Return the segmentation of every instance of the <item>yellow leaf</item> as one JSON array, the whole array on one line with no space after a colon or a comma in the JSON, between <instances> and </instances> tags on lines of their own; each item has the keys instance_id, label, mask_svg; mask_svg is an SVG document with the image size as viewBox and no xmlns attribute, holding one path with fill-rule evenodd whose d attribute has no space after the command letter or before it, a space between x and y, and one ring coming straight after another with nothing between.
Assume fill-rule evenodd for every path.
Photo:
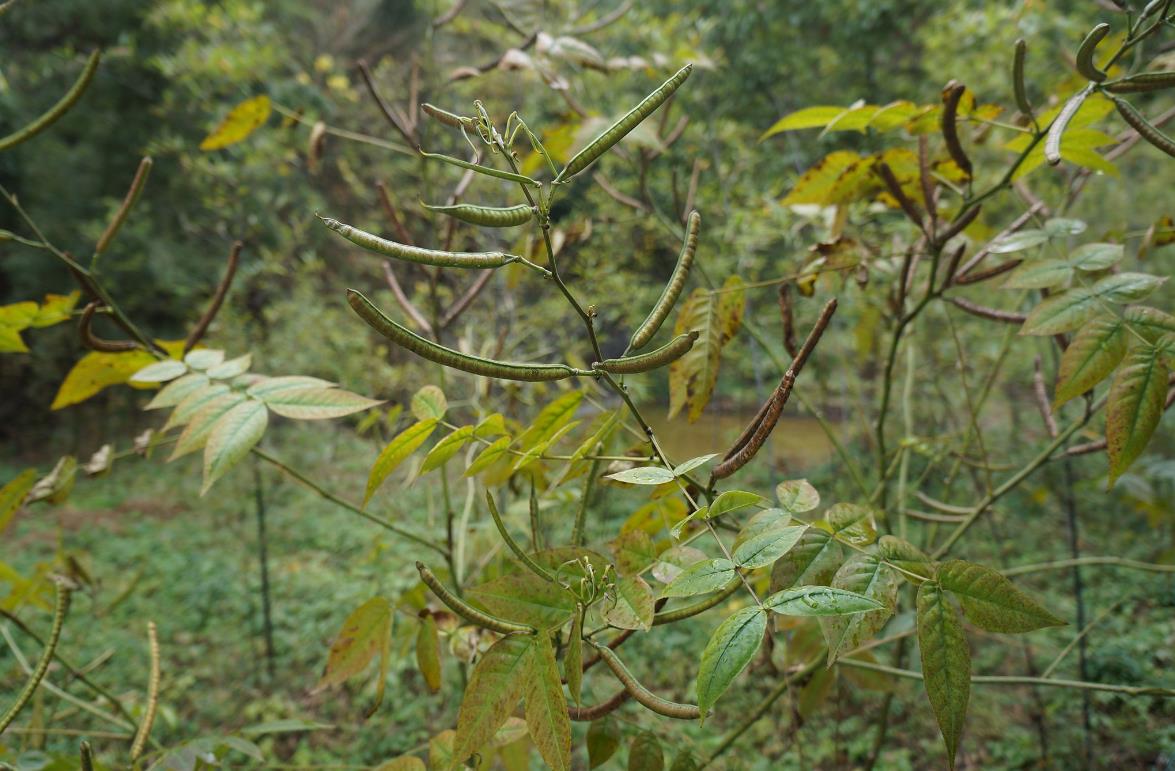
<instances>
[{"instance_id":1,"label":"yellow leaf","mask_svg":"<svg viewBox=\"0 0 1175 771\"><path fill-rule=\"evenodd\" d=\"M830 194L842 174L856 163L862 160L861 156L851 151L836 151L823 158L802 175L791 191L782 201L782 205L805 204L828 205Z\"/></svg>"},{"instance_id":2,"label":"yellow leaf","mask_svg":"<svg viewBox=\"0 0 1175 771\"><path fill-rule=\"evenodd\" d=\"M380 664L375 701L368 714L374 712L382 699L387 672L392 621L392 607L384 597L376 597L367 601L348 616L331 646L325 671L312 692L317 692L333 685L337 685L366 669L372 659L378 655Z\"/></svg>"},{"instance_id":3,"label":"yellow leaf","mask_svg":"<svg viewBox=\"0 0 1175 771\"><path fill-rule=\"evenodd\" d=\"M271 105L268 96L262 95L247 100L235 106L214 131L201 142L199 149L205 151L220 149L244 140L268 120L271 112Z\"/></svg>"},{"instance_id":4,"label":"yellow leaf","mask_svg":"<svg viewBox=\"0 0 1175 771\"><path fill-rule=\"evenodd\" d=\"M109 386L127 383L131 376L144 367L156 361L155 356L145 351L137 350L117 353L91 352L82 357L69 372L59 388L50 409L57 410L86 400ZM184 341L157 341L172 357L180 357ZM159 384L147 384L147 387L155 387Z\"/></svg>"},{"instance_id":5,"label":"yellow leaf","mask_svg":"<svg viewBox=\"0 0 1175 771\"><path fill-rule=\"evenodd\" d=\"M691 294L676 320L675 333L679 335L691 331L699 332L699 340L688 353L671 364L669 376L670 394L669 419L673 417L684 407L688 406L688 419L691 423L696 421L709 401L717 381L719 361L722 348L734 337L740 327L745 303L745 294L742 280L733 274L727 280L721 290L714 292L699 288Z\"/></svg>"},{"instance_id":6,"label":"yellow leaf","mask_svg":"<svg viewBox=\"0 0 1175 771\"><path fill-rule=\"evenodd\" d=\"M47 294L35 316L30 322L31 327L45 327L68 321L73 310L80 296L80 292L74 291L67 295Z\"/></svg>"}]
</instances>

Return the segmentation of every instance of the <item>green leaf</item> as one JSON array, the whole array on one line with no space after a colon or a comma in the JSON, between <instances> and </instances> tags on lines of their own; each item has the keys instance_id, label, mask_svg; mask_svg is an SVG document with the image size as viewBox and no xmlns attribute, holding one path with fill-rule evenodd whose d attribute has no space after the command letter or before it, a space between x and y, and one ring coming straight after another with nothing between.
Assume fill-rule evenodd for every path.
<instances>
[{"instance_id":1,"label":"green leaf","mask_svg":"<svg viewBox=\"0 0 1175 771\"><path fill-rule=\"evenodd\" d=\"M248 371L251 366L251 354L247 354L228 360L209 368L206 373L210 379L229 380L243 374Z\"/></svg>"},{"instance_id":2,"label":"green leaf","mask_svg":"<svg viewBox=\"0 0 1175 771\"><path fill-rule=\"evenodd\" d=\"M546 630L560 627L571 618L576 609L576 599L568 590L529 572L522 572L502 576L472 588L468 592L469 599L479 603L492 613L509 620Z\"/></svg>"},{"instance_id":3,"label":"green leaf","mask_svg":"<svg viewBox=\"0 0 1175 771\"><path fill-rule=\"evenodd\" d=\"M1175 317L1154 308L1143 306L1132 306L1125 309L1124 318L1134 330L1150 343L1154 343L1162 336L1171 333L1175 333Z\"/></svg>"},{"instance_id":4,"label":"green leaf","mask_svg":"<svg viewBox=\"0 0 1175 771\"><path fill-rule=\"evenodd\" d=\"M246 397L237 392L229 392L227 388L216 393L206 401L199 399L201 407L187 422L185 427L178 438L168 461L172 461L203 448L206 444L211 431L218 421L233 408L243 403Z\"/></svg>"},{"instance_id":5,"label":"green leaf","mask_svg":"<svg viewBox=\"0 0 1175 771\"><path fill-rule=\"evenodd\" d=\"M549 448L560 440L563 436L578 426L580 421L573 421L564 425L557 431L526 450L514 465L514 470L519 470L524 468L539 459Z\"/></svg>"},{"instance_id":6,"label":"green leaf","mask_svg":"<svg viewBox=\"0 0 1175 771\"><path fill-rule=\"evenodd\" d=\"M634 575L639 574L656 562L660 549L654 544L650 535L645 530L636 529L623 532L609 544L615 559L617 571L621 575Z\"/></svg>"},{"instance_id":7,"label":"green leaf","mask_svg":"<svg viewBox=\"0 0 1175 771\"><path fill-rule=\"evenodd\" d=\"M821 627L828 645L828 661L830 665L844 653L855 649L882 629L894 611L900 584L897 573L875 555L857 553L842 565L832 579L831 586L865 596L878 602L882 607L876 610L850 616L837 616L820 618Z\"/></svg>"},{"instance_id":8,"label":"green leaf","mask_svg":"<svg viewBox=\"0 0 1175 771\"><path fill-rule=\"evenodd\" d=\"M373 771L427 771L427 767L421 759L413 755L402 755L383 763L376 767Z\"/></svg>"},{"instance_id":9,"label":"green leaf","mask_svg":"<svg viewBox=\"0 0 1175 771\"><path fill-rule=\"evenodd\" d=\"M599 444L606 441L620 424L623 415L619 409L607 414L606 418L600 423L599 428L579 445L572 453L569 464L575 463L594 451Z\"/></svg>"},{"instance_id":10,"label":"green leaf","mask_svg":"<svg viewBox=\"0 0 1175 771\"><path fill-rule=\"evenodd\" d=\"M429 739L429 771L448 771L460 764L460 760L454 757L456 731L450 729L440 732Z\"/></svg>"},{"instance_id":11,"label":"green leaf","mask_svg":"<svg viewBox=\"0 0 1175 771\"><path fill-rule=\"evenodd\" d=\"M439 692L441 684L440 642L436 621L432 614L426 611L422 611L415 646L415 651L417 666L429 690L433 693Z\"/></svg>"},{"instance_id":12,"label":"green leaf","mask_svg":"<svg viewBox=\"0 0 1175 771\"><path fill-rule=\"evenodd\" d=\"M649 731L641 731L634 736L630 744L627 767L628 771L663 771L664 765L664 756L660 741L656 734Z\"/></svg>"},{"instance_id":13,"label":"green leaf","mask_svg":"<svg viewBox=\"0 0 1175 771\"><path fill-rule=\"evenodd\" d=\"M297 719L280 719L282 720L267 721L242 728L238 732L247 736L256 736L303 732L334 729L336 725Z\"/></svg>"},{"instance_id":14,"label":"green leaf","mask_svg":"<svg viewBox=\"0 0 1175 771\"><path fill-rule=\"evenodd\" d=\"M625 576L615 582L614 594L604 601L604 618L607 623L620 629L647 630L651 628L654 612L655 598L649 585L640 576Z\"/></svg>"},{"instance_id":15,"label":"green leaf","mask_svg":"<svg viewBox=\"0 0 1175 771\"><path fill-rule=\"evenodd\" d=\"M431 419L439 422L444 416L448 409L447 400L444 393L438 386L429 384L423 387L417 391L411 399L410 408L412 413L418 421L423 422Z\"/></svg>"},{"instance_id":16,"label":"green leaf","mask_svg":"<svg viewBox=\"0 0 1175 771\"><path fill-rule=\"evenodd\" d=\"M484 448L474 459L464 473L464 477L471 477L483 471L497 461L508 452L512 439L508 436L503 436Z\"/></svg>"},{"instance_id":17,"label":"green leaf","mask_svg":"<svg viewBox=\"0 0 1175 771\"><path fill-rule=\"evenodd\" d=\"M425 457L421 467L422 474L442 466L463 447L473 439L475 427L465 426L457 429L445 437L433 447Z\"/></svg>"},{"instance_id":18,"label":"green leaf","mask_svg":"<svg viewBox=\"0 0 1175 771\"><path fill-rule=\"evenodd\" d=\"M669 419L673 418L684 407L688 407L687 420L692 423L698 419L710 399L717 381L721 351L735 335L740 327L745 305L745 295L742 279L732 274L725 282L721 292L714 293L702 288L695 289L682 306L675 324L675 336L696 331L699 339L687 353L670 364L669 377L670 398Z\"/></svg>"},{"instance_id":19,"label":"green leaf","mask_svg":"<svg viewBox=\"0 0 1175 771\"><path fill-rule=\"evenodd\" d=\"M245 456L262 437L266 429L268 421L268 412L265 405L258 401L247 399L229 410L212 425L204 450L204 479L201 495L207 492L214 482Z\"/></svg>"},{"instance_id":20,"label":"green leaf","mask_svg":"<svg viewBox=\"0 0 1175 771\"><path fill-rule=\"evenodd\" d=\"M392 605L383 597L374 597L361 605L347 617L331 645L324 673L314 688L315 692L343 683L347 679L364 671L377 654L380 661L375 700L368 713L372 715L382 701L390 651L392 616Z\"/></svg>"},{"instance_id":21,"label":"green leaf","mask_svg":"<svg viewBox=\"0 0 1175 771\"><path fill-rule=\"evenodd\" d=\"M1041 245L1049 240L1049 235L1044 229L1024 229L1008 235L993 242L989 247L988 252L995 254L1002 254L1020 252Z\"/></svg>"},{"instance_id":22,"label":"green leaf","mask_svg":"<svg viewBox=\"0 0 1175 771\"><path fill-rule=\"evenodd\" d=\"M187 367L183 362L171 359L152 362L134 373L129 380L135 383L156 383L167 382L187 373Z\"/></svg>"},{"instance_id":23,"label":"green leaf","mask_svg":"<svg viewBox=\"0 0 1175 771\"><path fill-rule=\"evenodd\" d=\"M526 724L534 743L548 767L557 771L569 771L571 767L571 728L553 647L547 635L541 634L535 637L526 673L525 712Z\"/></svg>"},{"instance_id":24,"label":"green leaf","mask_svg":"<svg viewBox=\"0 0 1175 771\"><path fill-rule=\"evenodd\" d=\"M784 116L778 120L759 137L762 140L781 132L814 128L822 128L845 112L845 108L840 106L815 106L802 109Z\"/></svg>"},{"instance_id":25,"label":"green leaf","mask_svg":"<svg viewBox=\"0 0 1175 771\"><path fill-rule=\"evenodd\" d=\"M849 503L838 503L829 508L825 514L825 519L832 533L841 540L856 546L863 546L872 543L876 538L876 532L873 522L875 514L874 510L866 506Z\"/></svg>"},{"instance_id":26,"label":"green leaf","mask_svg":"<svg viewBox=\"0 0 1175 771\"><path fill-rule=\"evenodd\" d=\"M191 373L182 376L165 385L143 409L149 410L176 406L187 397L208 385L210 379L202 373Z\"/></svg>"},{"instance_id":27,"label":"green leaf","mask_svg":"<svg viewBox=\"0 0 1175 771\"><path fill-rule=\"evenodd\" d=\"M950 767L954 768L959 739L964 727L970 692L970 654L957 612L951 605L946 595L937 584L928 582L919 587L916 606L917 630L925 689L943 737Z\"/></svg>"},{"instance_id":28,"label":"green leaf","mask_svg":"<svg viewBox=\"0 0 1175 771\"><path fill-rule=\"evenodd\" d=\"M750 539L772 530L787 526L792 522L792 515L783 509L777 508L768 508L758 512L742 526L732 546L736 550Z\"/></svg>"},{"instance_id":29,"label":"green leaf","mask_svg":"<svg viewBox=\"0 0 1175 771\"><path fill-rule=\"evenodd\" d=\"M673 472L674 475L680 477L718 457L718 453L714 453L695 457L683 462L674 467Z\"/></svg>"},{"instance_id":30,"label":"green leaf","mask_svg":"<svg viewBox=\"0 0 1175 771\"><path fill-rule=\"evenodd\" d=\"M942 588L956 595L967 618L978 627L986 631L1000 633L1023 633L1050 626L1061 626L1067 623L1041 606L1021 591L1008 579L1000 573L984 566L960 560L951 560L939 565L937 579Z\"/></svg>"},{"instance_id":31,"label":"green leaf","mask_svg":"<svg viewBox=\"0 0 1175 771\"><path fill-rule=\"evenodd\" d=\"M508 434L503 416L499 413L493 413L482 419L477 425L474 430L474 434L477 438L481 439Z\"/></svg>"},{"instance_id":32,"label":"green leaf","mask_svg":"<svg viewBox=\"0 0 1175 771\"><path fill-rule=\"evenodd\" d=\"M223 350L203 348L197 348L187 353L183 358L183 362L191 369L196 370L203 371L220 364L224 359L225 354Z\"/></svg>"},{"instance_id":33,"label":"green leaf","mask_svg":"<svg viewBox=\"0 0 1175 771\"><path fill-rule=\"evenodd\" d=\"M1082 326L1061 356L1058 372L1054 403L1056 408L1091 389L1112 373L1126 354L1128 339L1123 323L1118 317L1098 317Z\"/></svg>"},{"instance_id":34,"label":"green leaf","mask_svg":"<svg viewBox=\"0 0 1175 771\"><path fill-rule=\"evenodd\" d=\"M342 389L332 387L283 391L279 393L270 393L263 401L273 412L287 418L303 420L332 419L362 411L384 402L370 399Z\"/></svg>"},{"instance_id":35,"label":"green leaf","mask_svg":"<svg viewBox=\"0 0 1175 771\"><path fill-rule=\"evenodd\" d=\"M306 390L326 389L333 388L336 384L318 378L306 376L281 376L277 377L265 377L247 388L246 395L268 403L272 400L279 401L288 394Z\"/></svg>"},{"instance_id":36,"label":"green leaf","mask_svg":"<svg viewBox=\"0 0 1175 771\"><path fill-rule=\"evenodd\" d=\"M1067 262L1074 267L1083 271L1097 271L1107 269L1123 259L1125 252L1123 244L1103 243L1088 243L1079 247L1069 254Z\"/></svg>"},{"instance_id":37,"label":"green leaf","mask_svg":"<svg viewBox=\"0 0 1175 771\"><path fill-rule=\"evenodd\" d=\"M384 449L377 458L370 472L366 487L363 504L365 507L375 492L391 472L421 446L433 432L437 424L437 418L427 418L419 421L396 436Z\"/></svg>"},{"instance_id":38,"label":"green leaf","mask_svg":"<svg viewBox=\"0 0 1175 771\"><path fill-rule=\"evenodd\" d=\"M801 537L798 543L774 564L772 572L771 589L774 592L790 588L798 584L809 585L828 584L839 564L841 553L841 547L829 533L818 527L809 527Z\"/></svg>"},{"instance_id":39,"label":"green leaf","mask_svg":"<svg viewBox=\"0 0 1175 771\"><path fill-rule=\"evenodd\" d=\"M1009 274L1003 285L1004 288L1025 289L1031 289L1054 288L1067 283L1073 276L1074 268L1065 261L1057 259L1048 259L1025 262L1020 265Z\"/></svg>"},{"instance_id":40,"label":"green leaf","mask_svg":"<svg viewBox=\"0 0 1175 771\"><path fill-rule=\"evenodd\" d=\"M687 748L683 748L677 753L669 771L699 771L702 767L701 762L691 749Z\"/></svg>"},{"instance_id":41,"label":"green leaf","mask_svg":"<svg viewBox=\"0 0 1175 771\"><path fill-rule=\"evenodd\" d=\"M726 559L710 559L688 566L661 591L661 596L666 598L679 597L688 597L715 591L729 584L736 574L734 563Z\"/></svg>"},{"instance_id":42,"label":"green leaf","mask_svg":"<svg viewBox=\"0 0 1175 771\"><path fill-rule=\"evenodd\" d=\"M35 469L26 469L0 488L0 534L6 529L15 513L21 505L26 495L37 482L37 473Z\"/></svg>"},{"instance_id":43,"label":"green leaf","mask_svg":"<svg viewBox=\"0 0 1175 771\"><path fill-rule=\"evenodd\" d=\"M776 488L776 494L782 508L793 514L800 514L813 510L820 505L820 496L817 490L805 479L797 479L780 482Z\"/></svg>"},{"instance_id":44,"label":"green leaf","mask_svg":"<svg viewBox=\"0 0 1175 771\"><path fill-rule=\"evenodd\" d=\"M607 716L590 724L587 733L586 740L589 762L589 769L593 769L607 762L613 756L620 746L622 735L614 720Z\"/></svg>"},{"instance_id":45,"label":"green leaf","mask_svg":"<svg viewBox=\"0 0 1175 771\"><path fill-rule=\"evenodd\" d=\"M767 624L767 613L758 607L749 607L738 611L726 619L714 632L703 651L697 678L697 693L698 705L703 719L733 681L751 661L762 643Z\"/></svg>"},{"instance_id":46,"label":"green leaf","mask_svg":"<svg viewBox=\"0 0 1175 771\"><path fill-rule=\"evenodd\" d=\"M857 614L881 609L885 607L878 601L866 596L842 589L822 586L803 586L770 595L764 602L764 606L771 611L784 615L797 616L828 616Z\"/></svg>"},{"instance_id":47,"label":"green leaf","mask_svg":"<svg viewBox=\"0 0 1175 771\"><path fill-rule=\"evenodd\" d=\"M232 392L227 384L210 382L182 398L169 416L161 430L161 434L172 428L189 424L199 412L222 396L232 395L237 403L245 397L237 392Z\"/></svg>"},{"instance_id":48,"label":"green leaf","mask_svg":"<svg viewBox=\"0 0 1175 771\"><path fill-rule=\"evenodd\" d=\"M764 502L763 497L755 493L738 490L729 490L718 495L709 506L706 515L706 519L714 519L736 510Z\"/></svg>"},{"instance_id":49,"label":"green leaf","mask_svg":"<svg viewBox=\"0 0 1175 771\"><path fill-rule=\"evenodd\" d=\"M928 556L914 545L891 535L883 535L878 543L878 550L883 559L901 569L925 578L930 578L933 572L933 567Z\"/></svg>"},{"instance_id":50,"label":"green leaf","mask_svg":"<svg viewBox=\"0 0 1175 771\"><path fill-rule=\"evenodd\" d=\"M1113 484L1142 453L1162 418L1165 402L1169 372L1156 346L1140 346L1127 353L1111 385L1107 407L1106 428L1107 450L1110 464L1109 485Z\"/></svg>"},{"instance_id":51,"label":"green leaf","mask_svg":"<svg viewBox=\"0 0 1175 771\"><path fill-rule=\"evenodd\" d=\"M267 121L271 113L270 99L264 94L246 100L236 105L213 131L204 138L199 146L199 150L206 151L220 149L239 142L246 138Z\"/></svg>"},{"instance_id":52,"label":"green leaf","mask_svg":"<svg viewBox=\"0 0 1175 771\"><path fill-rule=\"evenodd\" d=\"M1159 277L1144 273L1128 272L1123 272L1104 277L1093 285L1092 290L1097 297L1106 302L1122 304L1136 302L1145 298L1166 281L1166 277Z\"/></svg>"},{"instance_id":53,"label":"green leaf","mask_svg":"<svg viewBox=\"0 0 1175 771\"><path fill-rule=\"evenodd\" d=\"M674 480L673 472L660 466L645 466L633 468L607 475L606 478L625 483L640 485L660 485Z\"/></svg>"},{"instance_id":54,"label":"green leaf","mask_svg":"<svg viewBox=\"0 0 1175 771\"><path fill-rule=\"evenodd\" d=\"M451 767L456 767L492 740L495 734L511 714L522 696L527 682L526 672L531 659L535 636L514 634L503 637L490 647L474 667L459 710Z\"/></svg>"},{"instance_id":55,"label":"green leaf","mask_svg":"<svg viewBox=\"0 0 1175 771\"><path fill-rule=\"evenodd\" d=\"M693 547L685 545L679 545L666 550L659 555L651 571L652 576L658 581L665 584L672 583L685 569L706 559L706 555L701 551Z\"/></svg>"},{"instance_id":56,"label":"green leaf","mask_svg":"<svg viewBox=\"0 0 1175 771\"><path fill-rule=\"evenodd\" d=\"M562 395L544 407L531 424L519 437L519 445L524 451L550 438L572 420L583 398L583 392L579 390L572 390Z\"/></svg>"},{"instance_id":57,"label":"green leaf","mask_svg":"<svg viewBox=\"0 0 1175 771\"><path fill-rule=\"evenodd\" d=\"M1044 225L1044 229L1050 238L1059 238L1084 233L1088 226L1084 221L1071 218L1049 218ZM1114 142L1113 138L1107 136L1107 144Z\"/></svg>"},{"instance_id":58,"label":"green leaf","mask_svg":"<svg viewBox=\"0 0 1175 771\"><path fill-rule=\"evenodd\" d=\"M1076 287L1059 294L1051 295L1035 307L1029 314L1020 331L1020 335L1052 335L1072 330L1080 326L1102 310L1097 297L1091 289L1084 287Z\"/></svg>"},{"instance_id":59,"label":"green leaf","mask_svg":"<svg viewBox=\"0 0 1175 771\"><path fill-rule=\"evenodd\" d=\"M742 543L733 553L734 561L740 566L747 569L754 569L770 565L797 544L807 528L806 524L796 526L789 526L768 530L753 537Z\"/></svg>"}]
</instances>

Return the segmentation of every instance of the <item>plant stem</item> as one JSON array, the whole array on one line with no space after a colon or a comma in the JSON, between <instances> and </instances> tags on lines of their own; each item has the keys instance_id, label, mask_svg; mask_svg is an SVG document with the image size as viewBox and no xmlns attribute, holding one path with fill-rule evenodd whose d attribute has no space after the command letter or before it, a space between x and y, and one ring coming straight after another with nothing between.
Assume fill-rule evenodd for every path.
<instances>
[{"instance_id":1,"label":"plant stem","mask_svg":"<svg viewBox=\"0 0 1175 771\"><path fill-rule=\"evenodd\" d=\"M268 547L266 523L266 510L262 477L260 472L259 459L254 460L254 493L256 518L263 618L263 631L267 672L270 683L275 680L275 652L272 623L268 557Z\"/></svg>"}]
</instances>

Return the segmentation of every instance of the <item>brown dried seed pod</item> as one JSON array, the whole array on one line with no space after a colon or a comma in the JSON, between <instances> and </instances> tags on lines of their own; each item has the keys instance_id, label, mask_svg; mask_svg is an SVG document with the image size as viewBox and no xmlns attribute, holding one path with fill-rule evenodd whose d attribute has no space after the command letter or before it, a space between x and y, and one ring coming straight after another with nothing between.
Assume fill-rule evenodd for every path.
<instances>
[{"instance_id":1,"label":"brown dried seed pod","mask_svg":"<svg viewBox=\"0 0 1175 771\"><path fill-rule=\"evenodd\" d=\"M966 90L964 85L952 80L944 89L942 93L943 106L940 127L949 155L969 179L973 176L973 170L972 163L963 148L959 138L957 122L959 104Z\"/></svg>"}]
</instances>

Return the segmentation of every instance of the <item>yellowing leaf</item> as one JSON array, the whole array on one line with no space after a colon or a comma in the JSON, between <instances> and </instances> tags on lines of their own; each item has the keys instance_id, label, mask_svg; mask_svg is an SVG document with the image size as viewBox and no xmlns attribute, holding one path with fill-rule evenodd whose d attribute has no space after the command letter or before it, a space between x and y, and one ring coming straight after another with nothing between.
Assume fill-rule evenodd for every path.
<instances>
[{"instance_id":1,"label":"yellowing leaf","mask_svg":"<svg viewBox=\"0 0 1175 771\"><path fill-rule=\"evenodd\" d=\"M210 429L204 452L204 478L201 495L207 492L211 485L248 453L264 434L268 421L268 411L264 403L249 398L228 410Z\"/></svg>"},{"instance_id":2,"label":"yellowing leaf","mask_svg":"<svg viewBox=\"0 0 1175 771\"><path fill-rule=\"evenodd\" d=\"M364 506L369 501L374 493L391 472L408 457L430 436L437 424L436 418L422 420L406 429L394 438L384 449L377 458L369 475L364 498Z\"/></svg>"},{"instance_id":3,"label":"yellowing leaf","mask_svg":"<svg viewBox=\"0 0 1175 771\"><path fill-rule=\"evenodd\" d=\"M68 321L75 306L80 296L80 292L75 291L67 295L47 294L36 314L30 323L30 327L45 327Z\"/></svg>"},{"instance_id":4,"label":"yellowing leaf","mask_svg":"<svg viewBox=\"0 0 1175 771\"><path fill-rule=\"evenodd\" d=\"M839 106L813 106L791 113L781 118L761 135L760 141L781 132L814 128L822 128L846 112L846 108Z\"/></svg>"},{"instance_id":5,"label":"yellowing leaf","mask_svg":"<svg viewBox=\"0 0 1175 771\"><path fill-rule=\"evenodd\" d=\"M56 410L84 401L109 386L127 383L134 374L156 360L152 354L139 350L116 353L91 352L82 357L69 372L59 388L49 409ZM182 350L183 341L157 341L171 356L178 356ZM133 387L144 387L133 383ZM146 387L154 387L153 383Z\"/></svg>"},{"instance_id":6,"label":"yellowing leaf","mask_svg":"<svg viewBox=\"0 0 1175 771\"><path fill-rule=\"evenodd\" d=\"M433 693L439 692L441 685L440 645L437 625L434 617L426 611L422 611L415 647L417 666L422 675L429 690Z\"/></svg>"},{"instance_id":7,"label":"yellowing leaf","mask_svg":"<svg viewBox=\"0 0 1175 771\"><path fill-rule=\"evenodd\" d=\"M917 596L917 630L925 689L942 734L947 751L949 767L954 770L958 742L963 729L969 700L970 682L970 654L958 614L939 585L927 582L920 587Z\"/></svg>"},{"instance_id":8,"label":"yellowing leaf","mask_svg":"<svg viewBox=\"0 0 1175 771\"><path fill-rule=\"evenodd\" d=\"M571 728L555 655L550 639L547 635L538 635L532 645L526 674L525 711L527 728L548 768L563 771L571 770Z\"/></svg>"},{"instance_id":9,"label":"yellowing leaf","mask_svg":"<svg viewBox=\"0 0 1175 771\"><path fill-rule=\"evenodd\" d=\"M392 616L392 606L384 597L374 597L361 605L347 617L331 645L325 671L313 690L320 691L331 686L340 684L349 678L364 671L377 653L380 658L379 678L376 685L377 691L374 705L369 710L369 714L377 708L382 698L389 657Z\"/></svg>"},{"instance_id":10,"label":"yellowing leaf","mask_svg":"<svg viewBox=\"0 0 1175 771\"><path fill-rule=\"evenodd\" d=\"M1109 482L1111 486L1142 453L1163 416L1169 373L1157 346L1140 346L1127 354L1111 386L1107 408L1106 428L1107 450L1110 463Z\"/></svg>"},{"instance_id":11,"label":"yellowing leaf","mask_svg":"<svg viewBox=\"0 0 1175 771\"><path fill-rule=\"evenodd\" d=\"M492 740L498 729L504 724L523 694L527 680L525 673L531 658L534 636L514 634L501 638L484 654L473 670L459 710L452 762L459 764Z\"/></svg>"},{"instance_id":12,"label":"yellowing leaf","mask_svg":"<svg viewBox=\"0 0 1175 771\"><path fill-rule=\"evenodd\" d=\"M271 112L271 105L268 96L262 95L247 100L235 106L216 128L200 143L199 150L209 151L223 148L241 141L245 139L268 120Z\"/></svg>"},{"instance_id":13,"label":"yellowing leaf","mask_svg":"<svg viewBox=\"0 0 1175 771\"><path fill-rule=\"evenodd\" d=\"M829 195L837 181L847 169L863 160L862 156L850 151L838 151L828 154L803 174L786 197L780 202L784 205L807 204L828 205Z\"/></svg>"},{"instance_id":14,"label":"yellowing leaf","mask_svg":"<svg viewBox=\"0 0 1175 771\"><path fill-rule=\"evenodd\" d=\"M740 327L745 303L743 281L733 274L726 281L721 291L713 292L703 289L694 289L679 313L674 332L678 335L692 331L698 332L698 340L690 351L670 365L669 379L670 399L669 418L673 417L684 407L688 407L688 419L691 423L697 420L708 403L717 381L720 355L723 347L734 337Z\"/></svg>"},{"instance_id":15,"label":"yellowing leaf","mask_svg":"<svg viewBox=\"0 0 1175 771\"><path fill-rule=\"evenodd\" d=\"M0 534L7 527L15 513L19 508L26 495L33 487L37 480L37 473L35 469L27 469L6 484L0 490Z\"/></svg>"}]
</instances>

